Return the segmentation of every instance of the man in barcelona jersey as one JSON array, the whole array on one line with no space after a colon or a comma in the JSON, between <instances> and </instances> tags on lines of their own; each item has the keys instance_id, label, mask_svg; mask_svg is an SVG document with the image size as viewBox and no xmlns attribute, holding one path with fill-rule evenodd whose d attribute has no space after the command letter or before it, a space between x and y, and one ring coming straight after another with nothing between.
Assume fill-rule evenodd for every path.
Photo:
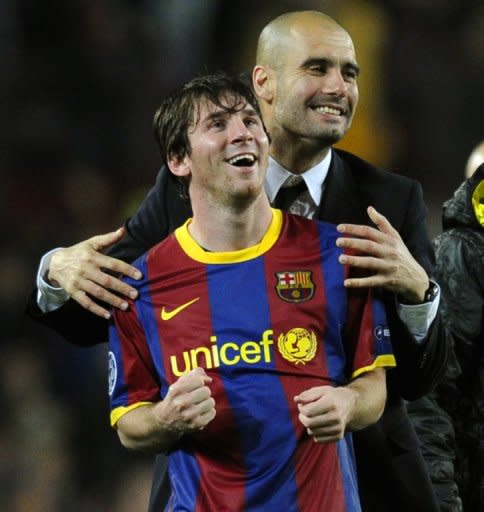
<instances>
[{"instance_id":1,"label":"man in barcelona jersey","mask_svg":"<svg viewBox=\"0 0 484 512\"><path fill-rule=\"evenodd\" d=\"M111 403L111 422L126 448L167 452L171 493L168 510L199 511L360 511L351 433L379 420L386 400L385 368L395 366L384 308L372 289L344 287L344 281L357 271L338 262L351 250L339 247L337 227L272 209L263 187L268 158L268 140L253 93L239 80L219 74L196 78L168 97L155 115L155 130L165 163L190 196L194 217L134 263L144 276L140 281L126 279L140 294L125 311L114 310L109 339L109 388Z\"/></svg>"}]
</instances>

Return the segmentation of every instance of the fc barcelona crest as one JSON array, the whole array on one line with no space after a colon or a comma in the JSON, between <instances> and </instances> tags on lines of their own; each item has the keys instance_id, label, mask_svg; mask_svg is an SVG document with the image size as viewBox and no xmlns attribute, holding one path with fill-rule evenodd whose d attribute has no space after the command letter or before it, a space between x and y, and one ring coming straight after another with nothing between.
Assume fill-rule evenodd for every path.
<instances>
[{"instance_id":1,"label":"fc barcelona crest","mask_svg":"<svg viewBox=\"0 0 484 512\"><path fill-rule=\"evenodd\" d=\"M300 303L309 300L314 296L315 286L312 279L312 271L299 270L297 271L290 271L276 272L276 277L277 281L276 286L276 290L279 297L286 302Z\"/></svg>"}]
</instances>

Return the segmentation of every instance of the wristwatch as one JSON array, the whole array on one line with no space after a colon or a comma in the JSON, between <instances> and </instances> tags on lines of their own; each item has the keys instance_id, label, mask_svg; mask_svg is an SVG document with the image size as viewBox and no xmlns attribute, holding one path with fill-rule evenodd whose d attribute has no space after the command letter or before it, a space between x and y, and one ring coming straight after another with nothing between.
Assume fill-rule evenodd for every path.
<instances>
[{"instance_id":1,"label":"wristwatch","mask_svg":"<svg viewBox=\"0 0 484 512\"><path fill-rule=\"evenodd\" d=\"M432 302L436 297L438 293L438 287L435 283L430 280L429 281L429 286L426 291L424 295L424 298L423 303Z\"/></svg>"},{"instance_id":2,"label":"wristwatch","mask_svg":"<svg viewBox=\"0 0 484 512\"><path fill-rule=\"evenodd\" d=\"M424 299L420 302L410 302L400 297L398 299L401 304L408 305L417 305L426 303L433 302L437 295L439 290L438 286L433 281L429 280L429 285L427 289L424 294Z\"/></svg>"}]
</instances>

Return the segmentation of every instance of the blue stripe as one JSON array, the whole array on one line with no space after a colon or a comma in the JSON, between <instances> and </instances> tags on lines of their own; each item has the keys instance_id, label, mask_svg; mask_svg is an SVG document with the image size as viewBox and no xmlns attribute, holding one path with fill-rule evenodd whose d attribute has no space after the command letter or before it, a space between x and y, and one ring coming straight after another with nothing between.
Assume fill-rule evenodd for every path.
<instances>
[{"instance_id":1,"label":"blue stripe","mask_svg":"<svg viewBox=\"0 0 484 512\"><path fill-rule=\"evenodd\" d=\"M336 239L339 235L334 226L326 223L319 223L320 246L322 257L322 267L327 309L326 330L324 340L324 345L329 375L336 382L340 384L346 384L346 357L342 335L342 329L347 320L347 294L343 285L344 279L344 266L338 262L338 257L344 251L336 246ZM346 433L344 438L337 443L337 448L345 499L346 512L361 512L358 492L355 460L351 433Z\"/></svg>"},{"instance_id":2,"label":"blue stripe","mask_svg":"<svg viewBox=\"0 0 484 512\"><path fill-rule=\"evenodd\" d=\"M361 507L358 492L358 487L356 475L356 465L353 447L352 437L351 433L346 433L343 439L337 442L337 448L340 468L342 476L345 500L345 512L361 512Z\"/></svg>"},{"instance_id":3,"label":"blue stripe","mask_svg":"<svg viewBox=\"0 0 484 512\"><path fill-rule=\"evenodd\" d=\"M168 463L168 471L170 480L171 496L170 501L174 507L169 509L175 512L182 511L191 511L195 510L199 491L200 471L198 464L194 455L186 450L177 450L169 454Z\"/></svg>"},{"instance_id":4,"label":"blue stripe","mask_svg":"<svg viewBox=\"0 0 484 512\"><path fill-rule=\"evenodd\" d=\"M127 405L128 393L124 376L124 369L122 357L120 339L117 330L112 322L109 327L109 351L114 354L116 365L115 375L112 374L113 369L109 369L109 379L115 378L114 390L110 395L110 408L113 409L118 407Z\"/></svg>"},{"instance_id":5,"label":"blue stripe","mask_svg":"<svg viewBox=\"0 0 484 512\"><path fill-rule=\"evenodd\" d=\"M288 504L295 504L297 492L293 457L296 441L285 394L274 365L274 344L270 347L271 361L262 360L256 364L241 360L235 365L221 365L220 370L221 378L234 416L246 469L246 508L252 511L271 512L289 511ZM263 257L233 265L208 265L209 298L213 326L219 349L224 343L233 342L239 347L248 341L259 343L263 332L271 328L269 305L266 290ZM268 489L267 479L272 479Z\"/></svg>"},{"instance_id":6,"label":"blue stripe","mask_svg":"<svg viewBox=\"0 0 484 512\"><path fill-rule=\"evenodd\" d=\"M134 266L140 270L144 276L142 281L132 283L138 288L139 296L135 303L138 319L144 331L160 385L160 399L164 398L169 390L163 362L163 353L157 319L160 311L155 308L153 304L149 283L147 263L147 254L138 259ZM168 470L171 483L172 495L169 503L174 505L173 510L177 510L180 502L184 504L190 503L189 510L194 510L200 479L200 469L194 456L183 449L176 449L169 455ZM186 475L191 475L187 479Z\"/></svg>"},{"instance_id":7,"label":"blue stripe","mask_svg":"<svg viewBox=\"0 0 484 512\"><path fill-rule=\"evenodd\" d=\"M374 331L376 348L376 356L384 354L392 354L393 350L391 340L391 334L388 325L385 308L382 302L375 298L372 303L372 307Z\"/></svg>"},{"instance_id":8,"label":"blue stripe","mask_svg":"<svg viewBox=\"0 0 484 512\"><path fill-rule=\"evenodd\" d=\"M319 222L320 247L322 258L322 270L327 307L326 316L326 328L323 345L325 351L329 377L338 384L344 384L347 380L345 375L346 359L341 331L346 321L347 313L347 300L346 291L342 284L344 280L344 266L338 262L338 257L344 251L336 246L336 238L339 236L334 226L330 224Z\"/></svg>"}]
</instances>

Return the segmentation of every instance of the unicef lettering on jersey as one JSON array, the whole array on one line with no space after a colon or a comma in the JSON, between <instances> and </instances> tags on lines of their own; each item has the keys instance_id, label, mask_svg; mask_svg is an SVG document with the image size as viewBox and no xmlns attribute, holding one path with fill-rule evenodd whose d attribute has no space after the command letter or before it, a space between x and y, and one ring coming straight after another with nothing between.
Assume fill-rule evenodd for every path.
<instances>
[{"instance_id":1,"label":"unicef lettering on jersey","mask_svg":"<svg viewBox=\"0 0 484 512\"><path fill-rule=\"evenodd\" d=\"M263 332L260 341L247 340L239 344L232 341L225 341L219 342L216 335L210 337L210 346L201 345L184 351L179 355L170 355L170 366L173 374L177 377L187 373L198 366L207 369L218 368L222 366L231 366L240 364L253 365L271 365L274 361L274 351L276 347L281 356L286 360L297 365L311 361L316 355L318 345L316 333L301 327L295 327L286 332L279 334L276 345L273 337L274 333L272 329L268 329Z\"/></svg>"}]
</instances>

